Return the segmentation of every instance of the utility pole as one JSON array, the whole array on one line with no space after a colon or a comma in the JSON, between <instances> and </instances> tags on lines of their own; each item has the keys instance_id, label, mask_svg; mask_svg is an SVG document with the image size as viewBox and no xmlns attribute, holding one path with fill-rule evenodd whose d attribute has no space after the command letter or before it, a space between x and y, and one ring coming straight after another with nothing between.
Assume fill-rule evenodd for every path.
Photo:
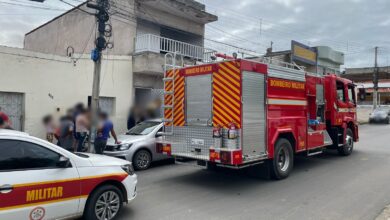
<instances>
[{"instance_id":1,"label":"utility pole","mask_svg":"<svg viewBox=\"0 0 390 220\"><path fill-rule=\"evenodd\" d=\"M91 107L91 112L92 122L90 130L90 137L88 149L89 152L93 152L94 150L91 145L92 141L95 139L98 125L99 107L100 81L101 69L101 65L102 51L106 49L108 44L111 44L106 41L106 36L111 36L112 27L105 23L109 21L109 13L108 15L109 5L108 0L97 0L97 4L87 3L87 7L94 9L98 12L95 14L98 27L98 35L95 42L95 49L91 53L91 58L95 63L94 67L93 84L92 88Z\"/></svg>"},{"instance_id":2,"label":"utility pole","mask_svg":"<svg viewBox=\"0 0 390 220\"><path fill-rule=\"evenodd\" d=\"M374 86L373 95L373 109L376 109L378 104L378 72L378 65L377 61L378 55L378 47L375 47L375 62L374 67L373 82Z\"/></svg>"}]
</instances>

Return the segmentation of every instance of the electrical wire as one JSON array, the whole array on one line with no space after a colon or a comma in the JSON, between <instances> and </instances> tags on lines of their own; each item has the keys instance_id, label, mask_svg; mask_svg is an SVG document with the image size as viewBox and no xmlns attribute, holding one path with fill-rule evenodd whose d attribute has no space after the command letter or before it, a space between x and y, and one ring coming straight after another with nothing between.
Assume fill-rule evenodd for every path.
<instances>
[{"instance_id":1,"label":"electrical wire","mask_svg":"<svg viewBox=\"0 0 390 220\"><path fill-rule=\"evenodd\" d=\"M237 49L246 51L251 52L255 52L252 50L244 48L229 44L217 41L217 40L210 39L206 38L203 36L204 40L207 40L216 43L221 44L223 45L232 47ZM158 20L145 9L141 9L141 7L137 9L141 10L140 11L146 14L150 17L151 17L153 21L157 24L162 25ZM188 33L180 30L167 27L169 29L171 29L185 34L189 34Z\"/></svg>"},{"instance_id":2,"label":"electrical wire","mask_svg":"<svg viewBox=\"0 0 390 220\"><path fill-rule=\"evenodd\" d=\"M96 28L97 24L94 22L90 32L89 35L89 36L84 43L84 45L83 49L78 58L77 58L73 60L75 64L76 63L77 63L80 58L81 60L82 55L83 56L88 45L91 40L92 36L93 36L94 32L96 33Z\"/></svg>"},{"instance_id":3,"label":"electrical wire","mask_svg":"<svg viewBox=\"0 0 390 220\"><path fill-rule=\"evenodd\" d=\"M78 5L78 6L72 4L64 0L58 0L61 2L68 5L73 7L73 9L76 9L81 11L90 15L95 15L95 14L84 10L80 8L83 4L85 4L91 0L89 0L87 1Z\"/></svg>"},{"instance_id":4,"label":"electrical wire","mask_svg":"<svg viewBox=\"0 0 390 220\"><path fill-rule=\"evenodd\" d=\"M297 32L296 30L290 28L284 27L286 26L269 20L253 16L248 15L244 15L235 11L220 6L220 5L217 7L210 4L207 5L207 6L215 9L221 11L221 9L226 11L230 11L226 14L234 14L234 18L229 18L229 23L235 21L240 20L240 24L243 24L242 22L246 22L244 24L248 23L248 22L254 24L258 25L260 20L264 23L269 24L267 25L271 26L270 30L273 30L271 29L277 30L277 32L285 33L296 35L298 35L305 36L307 39L319 36L317 35L311 34L306 31L301 31ZM346 45L346 41L344 42L327 39L325 40L321 40L324 41L331 42L335 44L340 44L344 46ZM365 44L361 44L356 42L353 42L349 41L350 44L359 44L363 46L367 46ZM263 30L264 32L268 32L269 30ZM219 17L227 17L223 15Z\"/></svg>"},{"instance_id":5,"label":"electrical wire","mask_svg":"<svg viewBox=\"0 0 390 220\"><path fill-rule=\"evenodd\" d=\"M45 7L39 6L30 5L15 3L13 3L0 1L0 4L4 4L8 5L17 6L24 7L33 8L45 10L58 11L65 11L67 10L56 8Z\"/></svg>"},{"instance_id":6,"label":"electrical wire","mask_svg":"<svg viewBox=\"0 0 390 220\"><path fill-rule=\"evenodd\" d=\"M314 35L309 35L306 30L297 32L296 31L290 31L293 29L286 28L285 29L283 25L260 18L255 18L257 17L247 15L243 15L232 10L226 9L225 10L229 10L229 15L234 13L234 18L230 17L229 16L228 21L224 25L225 27L233 23L237 26L232 28L237 28L238 24L240 28L244 24L250 24L253 26L259 25L260 20L267 25L267 21L268 25L272 27L267 30L263 30L262 33L264 32L264 35L276 35L276 38L285 38L290 40L292 39L285 36L294 36L298 35L302 36L302 35L306 36L305 42L309 38L313 38ZM326 39L321 39L317 42L329 42L328 44L334 45L338 45L337 48L343 51L351 52L352 50L349 48L353 48L354 51L361 51L362 47L364 49L368 47L365 44L355 45L360 43L349 41L338 41ZM218 23L223 23L221 22L227 15L222 14L219 19ZM220 11L225 9L219 5L216 10ZM209 6L214 7L208 4L208 8ZM316 37L319 35L315 35ZM285 34L288 33L288 35ZM289 45L289 43L286 44Z\"/></svg>"},{"instance_id":7,"label":"electrical wire","mask_svg":"<svg viewBox=\"0 0 390 220\"><path fill-rule=\"evenodd\" d=\"M71 63L71 61L67 61L56 59L46 58L35 56L27 55L16 53L12 53L4 52L0 51L0 54L10 55L22 57L32 58L44 60L55 61L66 63Z\"/></svg>"}]
</instances>

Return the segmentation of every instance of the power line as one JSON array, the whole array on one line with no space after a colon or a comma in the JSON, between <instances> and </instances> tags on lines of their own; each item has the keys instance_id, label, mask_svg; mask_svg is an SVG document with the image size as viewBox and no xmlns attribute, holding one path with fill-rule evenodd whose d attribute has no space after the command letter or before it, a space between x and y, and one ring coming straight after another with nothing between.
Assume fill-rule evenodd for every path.
<instances>
[{"instance_id":1,"label":"power line","mask_svg":"<svg viewBox=\"0 0 390 220\"><path fill-rule=\"evenodd\" d=\"M47 14L34 14L18 13L1 13L0 16L47 16Z\"/></svg>"},{"instance_id":2,"label":"power line","mask_svg":"<svg viewBox=\"0 0 390 220\"><path fill-rule=\"evenodd\" d=\"M256 52L252 50L240 47L226 43L217 41L212 39L209 39L203 36L204 40L207 40L216 43L231 47L242 50L252 52ZM153 21L157 24L162 25L158 20L145 9L144 10L140 8L139 9L139 10L146 14L150 17L151 17ZM187 34L189 33L176 29L171 28L174 30L185 34ZM167 28L169 28L168 26Z\"/></svg>"},{"instance_id":3,"label":"power line","mask_svg":"<svg viewBox=\"0 0 390 220\"><path fill-rule=\"evenodd\" d=\"M211 5L207 5L218 10L221 10L221 8L226 11L229 11L229 15L233 13L235 17L229 19L229 23L233 22L241 18L241 21L247 22L245 23L251 22L257 26L258 26L258 22L260 18L262 22L267 23L271 26L273 26L268 30L263 31L266 32L273 29L280 32L288 33L296 35L306 36L307 38L305 39L311 38L318 35L308 34L307 31L303 32L295 32L297 31L290 28L287 28L284 26L280 24L261 18L253 16L245 15L229 9L223 9L221 6L215 7ZM319 41L330 42L341 45L343 45L343 46L347 44L347 41L344 42L327 39L323 39ZM361 44L356 42L349 42L351 43L358 44L366 46L365 44ZM275 27L275 26L279 26L280 27Z\"/></svg>"},{"instance_id":4,"label":"power line","mask_svg":"<svg viewBox=\"0 0 390 220\"><path fill-rule=\"evenodd\" d=\"M45 10L60 11L65 11L67 10L55 8L45 7L30 5L21 4L17 3L13 3L0 1L0 4L4 4L8 5L17 6L24 7L33 8Z\"/></svg>"},{"instance_id":5,"label":"power line","mask_svg":"<svg viewBox=\"0 0 390 220\"><path fill-rule=\"evenodd\" d=\"M96 33L96 22L94 22L90 32L89 35L89 36L84 43L84 46L82 52L81 52L79 57L75 59L74 60L75 64L80 58L81 60L81 58L85 52L86 49L92 37L94 32Z\"/></svg>"},{"instance_id":6,"label":"power line","mask_svg":"<svg viewBox=\"0 0 390 220\"><path fill-rule=\"evenodd\" d=\"M208 27L210 27L215 29L223 33L236 38L237 39L253 43L254 44L267 47L267 45L257 42L252 41L248 39L240 37L236 35L232 34L217 27L209 24Z\"/></svg>"},{"instance_id":7,"label":"power line","mask_svg":"<svg viewBox=\"0 0 390 220\"><path fill-rule=\"evenodd\" d=\"M20 54L16 53L12 53L4 52L0 51L0 54L2 54L16 56L23 57L32 58L44 60L55 61L67 63L71 63L70 59L69 61L65 61L60 59L43 58L43 57L28 55Z\"/></svg>"},{"instance_id":8,"label":"power line","mask_svg":"<svg viewBox=\"0 0 390 220\"><path fill-rule=\"evenodd\" d=\"M81 11L90 15L94 15L94 14L84 10L80 8L82 5L90 1L91 0L86 1L86 2L81 4L77 6L63 0L58 0L61 2L68 5L73 7L73 8Z\"/></svg>"},{"instance_id":9,"label":"power line","mask_svg":"<svg viewBox=\"0 0 390 220\"><path fill-rule=\"evenodd\" d=\"M284 38L290 41L293 37L286 37L291 35L296 36L305 36L303 39L309 43L313 40L309 38L314 38L314 42L318 42L317 45L321 42L329 42L325 43L339 50L347 53L350 52L358 52L364 50L369 47L364 44L360 43L351 41L339 41L328 39L315 39L319 35L311 35L307 33L307 30L299 32L290 28L286 28L281 24L276 23L265 19L262 19L263 26L269 26L269 28L262 29L262 34L270 36L276 36L276 38ZM223 11L229 10L229 14L235 14L227 19L225 14L220 15L219 23L223 22L225 17L228 21L223 25L226 27L235 24L233 28L242 27L243 24L249 24L254 27L258 27L259 18L254 16L240 14L235 11L231 10L222 8ZM209 5L207 5L217 9L217 11L221 11L221 7L222 6L218 6L218 8ZM285 43L288 45L290 43ZM288 35L285 34L288 33Z\"/></svg>"}]
</instances>

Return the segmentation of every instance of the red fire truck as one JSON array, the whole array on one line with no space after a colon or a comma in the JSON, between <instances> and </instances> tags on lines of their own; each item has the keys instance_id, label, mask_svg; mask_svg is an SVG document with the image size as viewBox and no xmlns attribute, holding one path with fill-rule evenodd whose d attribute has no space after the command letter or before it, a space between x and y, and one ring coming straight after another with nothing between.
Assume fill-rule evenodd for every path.
<instances>
[{"instance_id":1,"label":"red fire truck","mask_svg":"<svg viewBox=\"0 0 390 220\"><path fill-rule=\"evenodd\" d=\"M238 169L268 162L272 176L276 179L282 179L287 177L293 168L295 154L305 154L311 156L322 153L325 148L337 149L341 155L346 156L352 153L354 143L359 140L356 112L355 86L351 81L332 74L321 76L308 73L292 64L240 59L227 59L214 63L180 68L170 65L165 74L164 83L164 128L163 137L156 147L157 152L170 155L179 158L191 158L197 160L199 165L211 167L220 166Z\"/></svg>"}]
</instances>

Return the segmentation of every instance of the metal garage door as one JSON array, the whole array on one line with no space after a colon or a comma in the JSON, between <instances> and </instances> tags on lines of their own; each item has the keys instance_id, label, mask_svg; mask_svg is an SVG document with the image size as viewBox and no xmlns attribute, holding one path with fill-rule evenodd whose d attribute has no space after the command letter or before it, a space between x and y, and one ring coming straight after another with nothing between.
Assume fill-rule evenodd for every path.
<instances>
[{"instance_id":1,"label":"metal garage door","mask_svg":"<svg viewBox=\"0 0 390 220\"><path fill-rule=\"evenodd\" d=\"M21 93L1 92L0 93L0 111L2 111L6 113L10 118L12 125L12 126L15 130L19 130L22 131L23 129L23 99L23 94Z\"/></svg>"},{"instance_id":2,"label":"metal garage door","mask_svg":"<svg viewBox=\"0 0 390 220\"><path fill-rule=\"evenodd\" d=\"M243 106L243 155L253 156L265 154L265 133L266 135L265 126L265 78L263 74L248 72L244 71L243 74L242 86Z\"/></svg>"},{"instance_id":3,"label":"metal garage door","mask_svg":"<svg viewBox=\"0 0 390 220\"><path fill-rule=\"evenodd\" d=\"M187 124L192 125L207 126L211 122L212 114L212 77L210 73L206 75L192 76L186 78L186 100Z\"/></svg>"}]
</instances>

